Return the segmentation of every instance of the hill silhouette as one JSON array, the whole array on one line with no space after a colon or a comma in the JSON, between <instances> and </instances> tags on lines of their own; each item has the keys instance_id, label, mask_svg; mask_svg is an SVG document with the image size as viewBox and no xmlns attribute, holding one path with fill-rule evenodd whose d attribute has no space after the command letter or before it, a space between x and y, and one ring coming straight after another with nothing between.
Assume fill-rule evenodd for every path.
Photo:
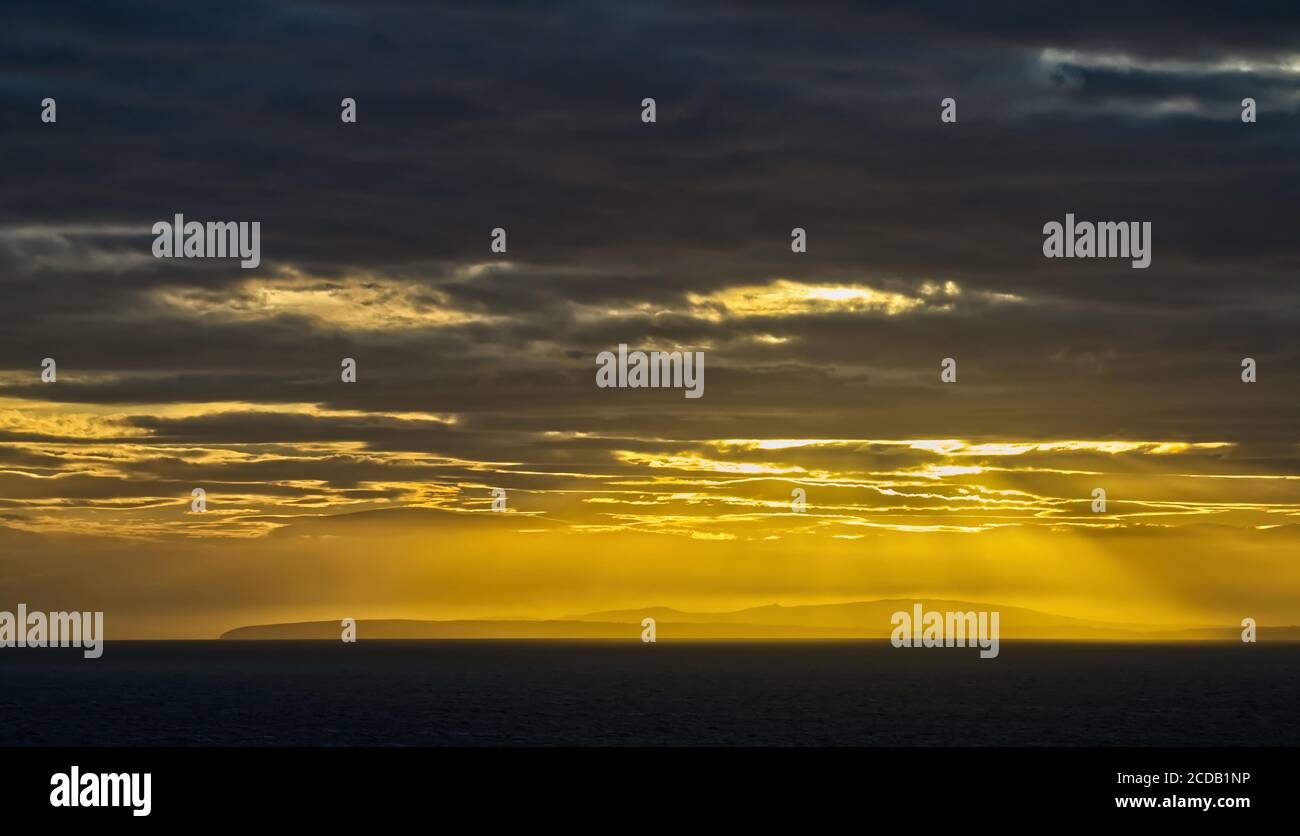
<instances>
[{"instance_id":1,"label":"hill silhouette","mask_svg":"<svg viewBox=\"0 0 1300 836\"><path fill-rule=\"evenodd\" d=\"M365 620L357 621L358 639L639 639L642 618L654 618L658 639L847 639L888 638L893 628L890 619L896 611L910 611L917 602L927 611L999 611L1001 639L1123 641L1240 640L1241 627L1234 625L1183 625L1175 627L1083 620L1023 608L945 599L891 599L837 604L793 606L769 605L728 612L698 613L663 607L594 612L557 619ZM244 626L222 634L222 640L340 640L342 629L340 620ZM1259 640L1300 640L1300 626L1260 627Z\"/></svg>"}]
</instances>

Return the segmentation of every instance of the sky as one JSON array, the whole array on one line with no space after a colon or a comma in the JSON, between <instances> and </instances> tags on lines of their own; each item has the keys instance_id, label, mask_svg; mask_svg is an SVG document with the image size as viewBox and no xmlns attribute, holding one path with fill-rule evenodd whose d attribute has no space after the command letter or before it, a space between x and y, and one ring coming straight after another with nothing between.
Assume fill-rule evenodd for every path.
<instances>
[{"instance_id":1,"label":"sky","mask_svg":"<svg viewBox=\"0 0 1300 836\"><path fill-rule=\"evenodd\" d=\"M212 4L11 3L0 43L0 609L104 610L108 637L203 638L248 623L344 618L544 617L647 605L709 610L919 596L956 598L1137 623L1300 624L1300 247L1294 202L1300 191L1300 12L1283 3L1241 9L1187 2L1171 20L1129 3L971 13L969 4L568 3L543 5L259 2ZM260 222L262 263L153 257L151 226L179 212L188 220ZM704 394L596 386L596 356L618 348L705 353ZM1044 258L1043 226L1070 213L1082 220L1151 222L1152 261ZM340 121L341 98L356 99L357 123ZM1242 358L1256 360L1258 382L1242 383ZM356 383L340 380L342 358L356 359ZM57 122L41 122L43 98L57 100ZM1257 122L1242 122L1242 98L1257 100ZM491 251L492 229L507 230L507 252ZM957 122L940 121L943 98L955 98ZM806 229L807 252L791 251L793 228ZM957 382L940 381L943 359L956 360ZM45 357L57 360L57 382L41 381ZM656 122L642 121L644 98L656 99ZM206 491L206 511L192 511L192 489ZM493 488L505 489L506 511L492 510Z\"/></svg>"}]
</instances>

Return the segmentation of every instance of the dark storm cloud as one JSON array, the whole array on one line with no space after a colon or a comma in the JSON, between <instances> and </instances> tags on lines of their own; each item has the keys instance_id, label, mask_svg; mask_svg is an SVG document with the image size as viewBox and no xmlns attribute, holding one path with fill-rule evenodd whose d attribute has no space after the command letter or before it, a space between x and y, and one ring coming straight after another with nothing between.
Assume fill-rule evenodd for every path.
<instances>
[{"instance_id":1,"label":"dark storm cloud","mask_svg":"<svg viewBox=\"0 0 1300 836\"><path fill-rule=\"evenodd\" d=\"M1101 122L1081 134L1077 124L1026 126L1017 115L1030 101L1070 104L1095 95L1214 94L1227 107L1242 97L1216 73L1151 84L1148 75L1085 71L1079 84L1061 82L1037 58L1044 48L1131 50L1139 56L1181 54L1192 60L1234 54L1274 56L1291 50L1286 16L1265 27L1183 15L1176 24L1137 17L1124 4L1070 20L1040 11L972 16L956 4L925 13L894 5L795 11L778 7L564 4L546 10L472 5L246 3L212 10L141 3L109 20L94 4L40 5L17 15L7 37L16 46L5 68L6 158L25 160L4 210L14 219L110 218L139 223L177 211L263 219L269 258L314 266L397 264L429 256L471 258L486 251L486 231L497 224L513 230L517 249L562 264L598 253L614 258L626 247L672 251L703 269L724 252L763 272L797 212L819 231L811 260L823 249L855 256L863 218L876 218L867 240L877 259L931 257L890 238L930 211L926 239L953 238L943 224L962 219L961 240L988 241L961 199L962 183L1035 180L1051 194L1051 168L1066 150L1071 170L1110 168L1112 150L1151 140L1149 125ZM957 132L936 129L937 96L959 95L968 132L1000 131L998 150L983 153ZM1133 148L1133 166L1188 152L1216 126L1180 125L1158 137L1160 148ZM63 114L57 132L32 119L40 95L59 96ZM1286 136L1286 115L1256 125L1239 142ZM634 117L647 94L660 99L661 122L648 130ZM355 127L338 123L338 98L357 96L363 118ZM986 196L1003 207L1016 197L994 190ZM1199 25L1203 44L1187 37ZM1257 87L1249 74L1237 86Z\"/></svg>"},{"instance_id":2,"label":"dark storm cloud","mask_svg":"<svg viewBox=\"0 0 1300 836\"><path fill-rule=\"evenodd\" d=\"M130 422L179 443L361 439L380 448L487 452L498 445L479 431L619 428L627 434L715 437L749 435L896 433L1120 434L1272 441L1288 438L1297 416L1296 279L1297 105L1300 77L1290 67L1300 16L1287 4L1240 9L1184 3L1173 18L1129 4L1097 5L1068 16L1053 8L831 4L809 9L773 4L358 4L246 2L203 7L150 2L108 11L101 3L15 4L0 42L0 153L10 163L0 189L0 367L33 375L0 389L5 396L85 404L208 402L319 403L333 409L467 413L457 430L406 430L393 421L248 415L175 421L137 417ZM702 318L690 295L779 278L911 292L924 280L959 282L964 295L951 312ZM299 313L259 312L256 282L284 278L288 269L345 287L362 276L407 287L402 304L452 309L475 319L437 327L356 329ZM669 397L607 399L591 385L593 354L620 342L711 348L704 405ZM1153 221L1154 265L1140 272L1117 262L1064 263L1041 258L1041 225L1072 211L1081 218ZM263 268L151 259L149 225L177 211L192 219L262 221ZM1252 394L1249 427L1223 398L1242 356L1256 356L1273 388ZM938 358L959 357L964 383L984 388L936 401ZM37 362L48 355L61 361L58 387L36 383ZM338 361L358 357L362 383L339 386ZM200 309L169 308L163 292L199 293ZM1244 126L1237 117L1243 96L1258 98L1260 123ZM939 98L957 96L959 124L939 124ZM488 253L488 231L509 230L509 256ZM359 124L339 123L341 97L358 98ZM58 98L59 123L40 124L39 100ZM809 253L789 252L792 226L809 229ZM660 122L641 125L640 100L656 97ZM465 275L465 266L506 258L515 266ZM980 302L979 290L1018 295L1018 305Z\"/></svg>"}]
</instances>

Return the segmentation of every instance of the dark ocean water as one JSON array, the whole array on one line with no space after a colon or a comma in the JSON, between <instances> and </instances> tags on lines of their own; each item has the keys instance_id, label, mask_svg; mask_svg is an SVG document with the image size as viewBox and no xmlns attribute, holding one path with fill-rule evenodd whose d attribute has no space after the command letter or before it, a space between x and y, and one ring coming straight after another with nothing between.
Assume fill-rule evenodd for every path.
<instances>
[{"instance_id":1,"label":"dark ocean water","mask_svg":"<svg viewBox=\"0 0 1300 836\"><path fill-rule=\"evenodd\" d=\"M975 649L894 649L886 642L769 643L379 642L356 643L206 642L112 642L100 660L83 660L78 649L0 649L0 745L1086 745L1300 745L1300 644L1119 645L1004 642L998 659L979 660Z\"/></svg>"}]
</instances>

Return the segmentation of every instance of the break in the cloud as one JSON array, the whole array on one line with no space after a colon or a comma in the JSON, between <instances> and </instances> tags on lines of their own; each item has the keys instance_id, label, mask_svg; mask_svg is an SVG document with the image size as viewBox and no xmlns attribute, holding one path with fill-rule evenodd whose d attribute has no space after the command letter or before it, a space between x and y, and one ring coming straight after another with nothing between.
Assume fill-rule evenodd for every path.
<instances>
[{"instance_id":1,"label":"break in the cloud","mask_svg":"<svg viewBox=\"0 0 1300 836\"><path fill-rule=\"evenodd\" d=\"M928 593L1152 620L1258 612L1295 622L1297 481L1299 246L1293 228L1300 18L1283 4L1264 12L1186 4L1175 23L1127 5L1067 20L1049 8L968 15L964 5L830 4L798 10L760 4L440 5L261 2L228 13L149 2L105 13L97 3L17 4L0 39L0 153L11 162L0 190L0 536L5 594L82 609L81 598L109 601L129 632L206 635L256 617L572 611L650 603L721 605ZM1153 222L1153 266L1043 260L1040 227L1065 215ZM173 215L262 222L262 267L151 258L150 225ZM706 397L594 387L594 356L617 345L706 351ZM938 124L939 99L957 97L959 124ZM489 513L490 487L508 490L510 514ZM1258 360L1260 383L1238 383L1241 357ZM339 123L340 97L358 99L359 123ZM43 96L59 99L57 125L36 118ZM959 383L938 383L941 358L958 359ZM188 514L192 488L208 490L209 512ZM359 382L339 383L341 358L357 358ZM488 251L493 227L509 231L508 254ZM58 359L58 384L39 382L42 358ZM643 97L658 99L658 123L639 122ZM1258 100L1258 123L1239 122L1243 97ZM790 252L791 228L808 230L808 253ZM1090 510L1093 488L1108 490L1107 514ZM789 511L794 488L807 491L807 511Z\"/></svg>"}]
</instances>

